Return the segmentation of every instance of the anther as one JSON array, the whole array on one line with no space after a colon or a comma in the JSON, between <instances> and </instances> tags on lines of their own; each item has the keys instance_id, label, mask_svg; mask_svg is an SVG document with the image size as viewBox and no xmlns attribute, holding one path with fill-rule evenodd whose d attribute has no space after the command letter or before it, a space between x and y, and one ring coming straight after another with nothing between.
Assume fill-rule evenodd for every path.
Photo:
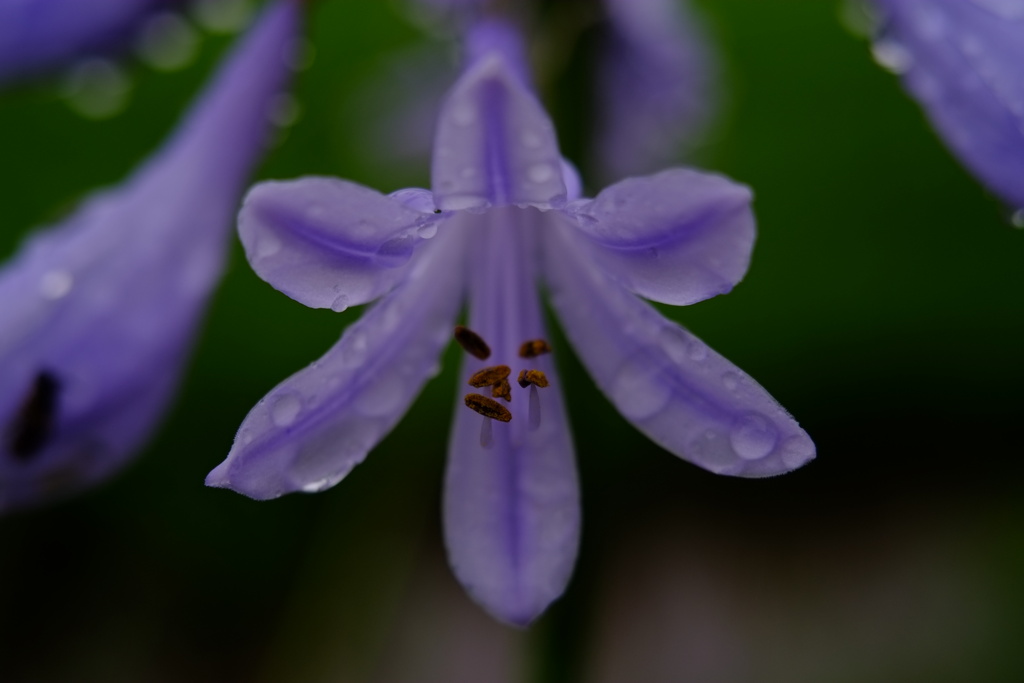
<instances>
[{"instance_id":1,"label":"anther","mask_svg":"<svg viewBox=\"0 0 1024 683\"><path fill-rule=\"evenodd\" d=\"M544 388L548 387L549 383L544 372L537 370L522 370L519 375L518 380L519 385L524 388L532 385L537 387Z\"/></svg>"},{"instance_id":2,"label":"anther","mask_svg":"<svg viewBox=\"0 0 1024 683\"><path fill-rule=\"evenodd\" d=\"M478 394L466 394L464 401L467 407L486 417L504 422L510 422L512 418L510 411L495 400Z\"/></svg>"},{"instance_id":3,"label":"anther","mask_svg":"<svg viewBox=\"0 0 1024 683\"><path fill-rule=\"evenodd\" d=\"M38 374L29 392L11 425L9 447L11 454L21 460L28 460L41 451L48 443L52 435L57 415L60 385L54 374L44 371Z\"/></svg>"},{"instance_id":4,"label":"anther","mask_svg":"<svg viewBox=\"0 0 1024 683\"><path fill-rule=\"evenodd\" d=\"M510 376L511 370L507 365L497 365L484 368L471 376L468 381L469 385L477 388L496 385L506 380Z\"/></svg>"},{"instance_id":5,"label":"anther","mask_svg":"<svg viewBox=\"0 0 1024 683\"><path fill-rule=\"evenodd\" d=\"M533 358L551 352L551 348L547 341L540 339L525 341L520 347L518 355L522 358Z\"/></svg>"},{"instance_id":6,"label":"anther","mask_svg":"<svg viewBox=\"0 0 1024 683\"><path fill-rule=\"evenodd\" d=\"M491 351L486 342L475 332L463 326L456 326L454 330L454 337L458 344L468 353L481 360L485 360L490 357Z\"/></svg>"},{"instance_id":7,"label":"anther","mask_svg":"<svg viewBox=\"0 0 1024 683\"><path fill-rule=\"evenodd\" d=\"M511 402L512 398L510 382L506 379L502 379L501 381L493 385L491 396L494 398L502 398L507 402Z\"/></svg>"}]
</instances>

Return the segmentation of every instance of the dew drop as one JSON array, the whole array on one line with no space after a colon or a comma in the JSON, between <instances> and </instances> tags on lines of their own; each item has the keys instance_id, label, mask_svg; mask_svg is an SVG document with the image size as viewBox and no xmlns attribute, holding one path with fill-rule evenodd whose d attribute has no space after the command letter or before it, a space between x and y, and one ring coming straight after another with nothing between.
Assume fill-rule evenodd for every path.
<instances>
[{"instance_id":1,"label":"dew drop","mask_svg":"<svg viewBox=\"0 0 1024 683\"><path fill-rule=\"evenodd\" d=\"M466 127L475 123L477 118L475 109L471 104L465 103L454 106L451 112L451 117L455 124L461 126Z\"/></svg>"},{"instance_id":2,"label":"dew drop","mask_svg":"<svg viewBox=\"0 0 1024 683\"><path fill-rule=\"evenodd\" d=\"M70 107L83 117L94 119L110 118L121 112L127 104L130 87L129 79L117 65L107 59L91 59L78 64L73 68L63 86L63 91Z\"/></svg>"},{"instance_id":3,"label":"dew drop","mask_svg":"<svg viewBox=\"0 0 1024 683\"><path fill-rule=\"evenodd\" d=\"M247 0L199 0L193 7L193 15L198 23L205 29L213 33L233 33L242 29L248 21L252 12L251 2Z\"/></svg>"},{"instance_id":4,"label":"dew drop","mask_svg":"<svg viewBox=\"0 0 1024 683\"><path fill-rule=\"evenodd\" d=\"M339 294L332 302L330 306L331 310L337 313L345 312L349 306L349 300L348 296L344 294Z\"/></svg>"},{"instance_id":5,"label":"dew drop","mask_svg":"<svg viewBox=\"0 0 1024 683\"><path fill-rule=\"evenodd\" d=\"M628 360L620 369L613 382L611 390L611 398L621 413L629 419L640 420L653 416L667 404L671 396L671 391L668 385L661 381L657 370L649 365L637 360Z\"/></svg>"},{"instance_id":6,"label":"dew drop","mask_svg":"<svg viewBox=\"0 0 1024 683\"><path fill-rule=\"evenodd\" d=\"M301 491L308 493L315 493L320 492L332 486L334 482L329 478L325 478L317 481L311 482L302 486Z\"/></svg>"},{"instance_id":7,"label":"dew drop","mask_svg":"<svg viewBox=\"0 0 1024 683\"><path fill-rule=\"evenodd\" d=\"M431 223L420 226L417 230L417 235L423 239L431 239L436 236L438 229L437 223Z\"/></svg>"},{"instance_id":8,"label":"dew drop","mask_svg":"<svg viewBox=\"0 0 1024 683\"><path fill-rule=\"evenodd\" d=\"M401 375L393 372L392 373L376 379L363 388L356 400L356 408L364 415L371 417L378 417L391 415L401 406L403 401L409 394Z\"/></svg>"},{"instance_id":9,"label":"dew drop","mask_svg":"<svg viewBox=\"0 0 1024 683\"><path fill-rule=\"evenodd\" d=\"M722 382L724 386L728 391L733 392L738 389L740 377L735 373L730 371L723 374L721 377Z\"/></svg>"},{"instance_id":10,"label":"dew drop","mask_svg":"<svg viewBox=\"0 0 1024 683\"><path fill-rule=\"evenodd\" d=\"M271 232L263 232L257 237L256 244L256 258L263 259L272 257L280 252L283 245L279 239Z\"/></svg>"},{"instance_id":11,"label":"dew drop","mask_svg":"<svg viewBox=\"0 0 1024 683\"><path fill-rule=\"evenodd\" d=\"M354 329L350 332L347 332L343 338L342 362L345 367L351 368L360 366L365 361L368 351L368 341L365 333L358 329Z\"/></svg>"},{"instance_id":12,"label":"dew drop","mask_svg":"<svg viewBox=\"0 0 1024 683\"><path fill-rule=\"evenodd\" d=\"M239 438L242 444L243 445L248 445L252 443L254 438L250 430L247 428L240 431Z\"/></svg>"},{"instance_id":13,"label":"dew drop","mask_svg":"<svg viewBox=\"0 0 1024 683\"><path fill-rule=\"evenodd\" d=\"M542 146L543 140L540 134L534 131L527 130L522 133L520 137L520 142L525 148L532 149L536 149Z\"/></svg>"},{"instance_id":14,"label":"dew drop","mask_svg":"<svg viewBox=\"0 0 1024 683\"><path fill-rule=\"evenodd\" d=\"M910 69L913 63L913 56L904 46L890 39L883 39L874 43L871 50L873 58L879 65L896 74L904 74Z\"/></svg>"},{"instance_id":15,"label":"dew drop","mask_svg":"<svg viewBox=\"0 0 1024 683\"><path fill-rule=\"evenodd\" d=\"M750 412L740 418L730 432L730 442L737 455L746 460L754 460L762 458L772 452L778 440L778 434L776 428L768 418L760 413Z\"/></svg>"},{"instance_id":16,"label":"dew drop","mask_svg":"<svg viewBox=\"0 0 1024 683\"><path fill-rule=\"evenodd\" d=\"M1019 229L1024 229L1024 208L1021 208L1012 213L1010 221L1013 227Z\"/></svg>"},{"instance_id":17,"label":"dew drop","mask_svg":"<svg viewBox=\"0 0 1024 683\"><path fill-rule=\"evenodd\" d=\"M808 462L815 455L815 448L813 443L807 435L801 433L788 438L782 443L781 456L784 464L790 468L796 468Z\"/></svg>"},{"instance_id":18,"label":"dew drop","mask_svg":"<svg viewBox=\"0 0 1024 683\"><path fill-rule=\"evenodd\" d=\"M550 165L545 163L539 163L529 167L527 171L527 178L530 182L539 184L551 180L554 176L554 171Z\"/></svg>"},{"instance_id":19,"label":"dew drop","mask_svg":"<svg viewBox=\"0 0 1024 683\"><path fill-rule=\"evenodd\" d=\"M52 270L46 272L43 276L40 283L40 292L44 298L51 300L57 300L62 298L70 292L73 286L73 276L69 272L62 270Z\"/></svg>"},{"instance_id":20,"label":"dew drop","mask_svg":"<svg viewBox=\"0 0 1024 683\"><path fill-rule=\"evenodd\" d=\"M287 427L294 423L298 416L301 410L301 403L298 397L293 394L285 394L276 399L271 409L271 417L275 425L279 427Z\"/></svg>"}]
</instances>

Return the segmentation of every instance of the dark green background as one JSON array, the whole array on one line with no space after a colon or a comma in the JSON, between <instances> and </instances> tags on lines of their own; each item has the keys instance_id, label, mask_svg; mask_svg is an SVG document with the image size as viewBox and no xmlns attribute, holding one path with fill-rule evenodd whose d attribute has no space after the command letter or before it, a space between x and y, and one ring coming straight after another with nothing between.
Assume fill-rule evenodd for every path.
<instances>
[{"instance_id":1,"label":"dark green background","mask_svg":"<svg viewBox=\"0 0 1024 683\"><path fill-rule=\"evenodd\" d=\"M0 679L138 681L655 680L734 681L1016 681L1024 678L1024 397L1024 232L1010 228L1006 211L953 160L894 77L872 63L866 42L843 29L837 3L802 0L711 0L701 3L723 53L725 104L699 162L754 187L760 234L751 271L734 293L685 309L663 309L759 380L804 426L818 445L818 461L783 478L757 482L716 477L662 452L617 417L570 354L559 353L583 485L584 533L576 575L564 597L525 635L497 625L467 601L444 568L438 508L447 430L456 389L454 353L399 427L341 484L325 493L260 503L202 485L204 475L223 458L246 411L277 382L322 354L357 314L306 310L255 278L236 247L226 279L214 301L178 402L149 448L117 479L73 500L0 520ZM207 37L197 63L172 75L129 65L136 84L124 114L101 122L80 119L47 83L0 94L0 255L9 255L32 226L54 221L91 189L118 181L158 145L230 41ZM366 155L353 102L395 50L429 40L390 2L323 0L312 8L309 33L317 58L296 85L303 116L259 171L262 178L331 173L387 190L428 182L426 166L392 168ZM581 150L588 108L576 95L586 87L550 79L546 94L569 152Z\"/></svg>"}]
</instances>

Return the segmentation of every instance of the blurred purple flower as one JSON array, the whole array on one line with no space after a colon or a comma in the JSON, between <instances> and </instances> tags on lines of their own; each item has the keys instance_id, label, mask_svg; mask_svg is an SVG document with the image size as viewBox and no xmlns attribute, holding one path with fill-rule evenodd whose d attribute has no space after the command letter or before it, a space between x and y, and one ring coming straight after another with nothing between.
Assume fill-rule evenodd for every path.
<instances>
[{"instance_id":1,"label":"blurred purple flower","mask_svg":"<svg viewBox=\"0 0 1024 683\"><path fill-rule=\"evenodd\" d=\"M962 162L989 188L1015 209L1024 208L1024 0L876 0L883 23L873 51L880 62L901 75L909 91L919 100L935 127Z\"/></svg>"},{"instance_id":2,"label":"blurred purple flower","mask_svg":"<svg viewBox=\"0 0 1024 683\"><path fill-rule=\"evenodd\" d=\"M713 472L748 477L772 476L798 467L814 457L814 445L793 419L751 378L635 295L675 305L689 304L729 291L746 271L754 238L749 189L718 176L680 168L615 184L592 199L578 199L579 181L560 157L552 124L530 90L517 36L503 25L485 23L470 32L467 68L441 108L432 170L434 190L402 190L387 196L343 180L313 177L257 185L245 199L238 228L253 270L275 287L305 305L339 310L381 297L323 358L275 387L246 417L226 461L211 472L206 482L264 500L295 491L317 492L338 483L393 428L437 367L464 299L468 299L469 325L490 347L490 356L467 357L462 378L497 367L471 403L499 421L459 406L450 444L444 507L446 539L452 568L469 593L499 620L527 625L564 591L577 553L580 510L572 444L552 355L523 353L522 343L546 338L537 288L543 279L568 336L600 388L627 419L665 449ZM535 384L501 384L506 371L538 371Z\"/></svg>"},{"instance_id":3,"label":"blurred purple flower","mask_svg":"<svg viewBox=\"0 0 1024 683\"><path fill-rule=\"evenodd\" d=\"M117 50L130 40L144 21L156 12L183 4L183 0L4 0L0 5L0 84L60 67L85 56Z\"/></svg>"},{"instance_id":4,"label":"blurred purple flower","mask_svg":"<svg viewBox=\"0 0 1024 683\"><path fill-rule=\"evenodd\" d=\"M95 195L62 224L32 237L0 275L0 511L23 506L85 487L117 470L148 437L170 400L206 300L222 273L232 217L244 184L263 151L270 130L268 114L289 74L288 58L296 43L300 9L294 0L282 0L269 7L165 146L119 187Z\"/></svg>"},{"instance_id":5,"label":"blurred purple flower","mask_svg":"<svg viewBox=\"0 0 1024 683\"><path fill-rule=\"evenodd\" d=\"M680 152L693 143L707 123L717 99L714 83L717 70L713 52L690 5L673 0L603 0L608 19L607 44L599 56L595 114L596 126L594 138L595 166L606 179L615 179L651 172L679 158Z\"/></svg>"}]
</instances>

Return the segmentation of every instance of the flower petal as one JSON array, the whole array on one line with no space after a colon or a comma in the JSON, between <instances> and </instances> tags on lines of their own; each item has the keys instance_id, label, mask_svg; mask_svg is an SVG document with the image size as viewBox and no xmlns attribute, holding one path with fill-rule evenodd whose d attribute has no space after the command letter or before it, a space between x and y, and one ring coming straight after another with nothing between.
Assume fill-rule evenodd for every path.
<instances>
[{"instance_id":1,"label":"flower petal","mask_svg":"<svg viewBox=\"0 0 1024 683\"><path fill-rule=\"evenodd\" d=\"M432 183L438 207L445 210L474 209L511 204L546 208L564 203L567 191L562 178L562 163L552 123L524 81L525 67L515 62L514 39L505 35L498 24L485 23L475 29L478 33L470 38L471 47L480 53L472 55L471 64L446 98L439 117L432 167ZM488 34L489 40L484 40L479 31Z\"/></svg>"},{"instance_id":2,"label":"flower petal","mask_svg":"<svg viewBox=\"0 0 1024 683\"><path fill-rule=\"evenodd\" d=\"M564 591L572 570L578 546L580 517L579 498L572 443L551 354L528 359L518 358L517 352L522 342L545 337L535 280L536 229L541 216L533 210L509 208L492 210L483 216L468 216L475 239L472 250L476 255L470 289L470 326L491 346L492 354L486 362L467 356L462 375L466 378L486 365L509 365L515 378L521 369L540 369L551 383L546 389L525 389L512 382L511 421L503 424L472 412L459 401L449 453L444 502L445 535L453 571L473 598L498 619L524 627ZM491 445L482 445L482 422L490 421ZM531 411L540 425L531 425ZM537 403L531 406L531 393L535 394Z\"/></svg>"},{"instance_id":3,"label":"flower petal","mask_svg":"<svg viewBox=\"0 0 1024 683\"><path fill-rule=\"evenodd\" d=\"M0 3L0 85L37 72L56 68L83 56L126 46L135 31L149 14L173 3L166 0L8 0Z\"/></svg>"},{"instance_id":4,"label":"flower petal","mask_svg":"<svg viewBox=\"0 0 1024 683\"><path fill-rule=\"evenodd\" d=\"M720 176L682 168L667 170L652 176L626 179L604 190L593 200L575 202L566 207L564 214L572 218L587 238L585 246L595 261L623 286L646 298L674 305L687 305L730 291L747 271L755 235L755 221L750 208L751 190Z\"/></svg>"},{"instance_id":5,"label":"flower petal","mask_svg":"<svg viewBox=\"0 0 1024 683\"><path fill-rule=\"evenodd\" d=\"M138 449L166 408L209 293L221 275L232 219L244 183L271 132L266 114L290 72L283 56L297 42L299 11L295 2L272 4L223 67L171 140L131 178L118 187L92 197L64 224L32 237L0 275L0 491L0 511L85 487L115 471Z\"/></svg>"},{"instance_id":6,"label":"flower petal","mask_svg":"<svg viewBox=\"0 0 1024 683\"><path fill-rule=\"evenodd\" d=\"M779 474L803 465L814 456L814 445L802 429L760 385L684 329L660 316L654 309L620 287L599 269L591 268L579 246L579 236L563 224L545 232L547 243L545 272L553 294L552 301L569 339L598 386L626 419L659 445L680 457L716 473L759 478Z\"/></svg>"},{"instance_id":7,"label":"flower petal","mask_svg":"<svg viewBox=\"0 0 1024 683\"><path fill-rule=\"evenodd\" d=\"M714 89L715 60L698 21L688 4L673 0L603 0L610 23L606 48L601 52L598 65L595 149L597 165L604 177L615 180L631 175L653 172L678 158L678 152L692 143L706 123L717 99Z\"/></svg>"},{"instance_id":8,"label":"flower petal","mask_svg":"<svg viewBox=\"0 0 1024 683\"><path fill-rule=\"evenodd\" d=\"M442 216L412 208L405 202L351 182L325 177L306 177L295 180L267 182L256 185L248 194L239 215L239 233L250 264L259 276L277 289L299 302L314 308L331 308L338 311L376 299L394 287L405 274L408 261L423 235L433 235Z\"/></svg>"},{"instance_id":9,"label":"flower petal","mask_svg":"<svg viewBox=\"0 0 1024 683\"><path fill-rule=\"evenodd\" d=\"M318 492L336 484L384 438L411 405L423 384L438 371L438 360L444 346L450 341L452 326L460 305L464 280L462 264L464 239L458 230L446 229L424 246L413 261L403 282L362 316L323 357L274 388L244 419L227 459L207 476L206 485L232 489L255 499L269 499L294 491Z\"/></svg>"},{"instance_id":10,"label":"flower petal","mask_svg":"<svg viewBox=\"0 0 1024 683\"><path fill-rule=\"evenodd\" d=\"M992 190L1015 208L1024 208L1024 37L1024 3L993 0L877 0L885 19L882 35L873 48L877 58L895 71L902 73L906 86L924 107L932 122L960 160Z\"/></svg>"}]
</instances>

